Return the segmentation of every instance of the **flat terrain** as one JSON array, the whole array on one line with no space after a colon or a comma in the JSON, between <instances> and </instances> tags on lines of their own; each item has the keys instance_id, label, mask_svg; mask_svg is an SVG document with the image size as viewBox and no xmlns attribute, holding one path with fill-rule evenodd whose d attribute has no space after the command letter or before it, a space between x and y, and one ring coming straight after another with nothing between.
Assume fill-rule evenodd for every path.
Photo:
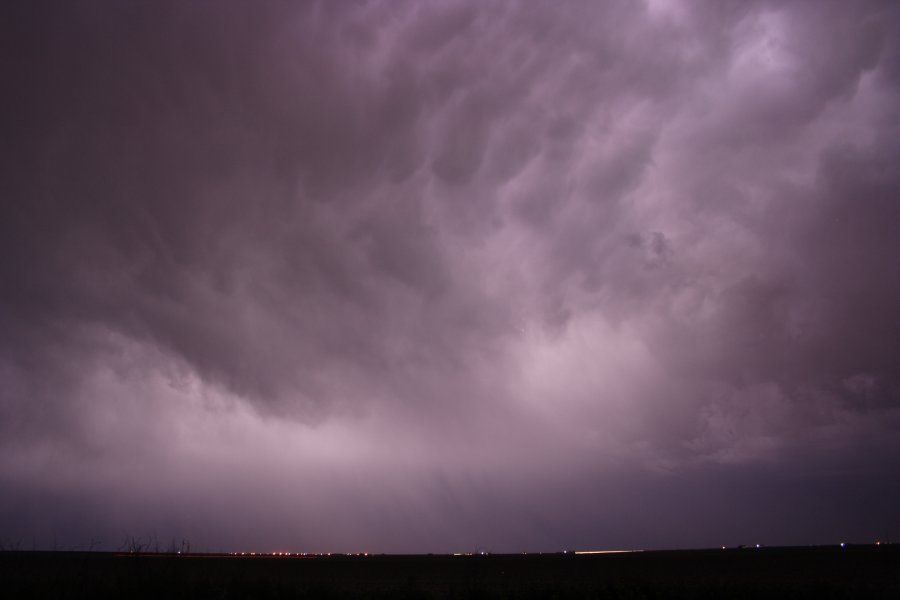
<instances>
[{"instance_id":1,"label":"flat terrain","mask_svg":"<svg viewBox=\"0 0 900 600\"><path fill-rule=\"evenodd\" d=\"M428 556L237 557L225 555L174 555L56 552L0 552L0 591L8 598L458 598L900 598L900 545L867 546L670 551L596 555L546 554L542 555Z\"/></svg>"}]
</instances>

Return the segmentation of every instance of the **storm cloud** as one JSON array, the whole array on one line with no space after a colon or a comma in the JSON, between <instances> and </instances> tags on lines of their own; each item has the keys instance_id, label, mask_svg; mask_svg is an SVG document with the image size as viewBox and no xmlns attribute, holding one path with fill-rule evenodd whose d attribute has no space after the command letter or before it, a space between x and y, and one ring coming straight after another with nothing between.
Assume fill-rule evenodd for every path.
<instances>
[{"instance_id":1,"label":"storm cloud","mask_svg":"<svg viewBox=\"0 0 900 600\"><path fill-rule=\"evenodd\" d=\"M549 550L567 547L675 547L747 543L808 543L898 536L900 417L900 47L897 4L889 2L651 2L78 2L22 2L3 5L0 218L0 537L77 545L98 536L111 548L123 534L187 537L217 549L357 551Z\"/></svg>"}]
</instances>

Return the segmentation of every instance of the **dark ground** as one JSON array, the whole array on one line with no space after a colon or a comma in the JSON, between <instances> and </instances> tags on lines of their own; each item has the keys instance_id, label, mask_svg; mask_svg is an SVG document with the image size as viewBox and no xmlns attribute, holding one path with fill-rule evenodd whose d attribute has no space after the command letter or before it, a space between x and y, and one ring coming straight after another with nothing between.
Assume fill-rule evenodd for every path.
<instances>
[{"instance_id":1,"label":"dark ground","mask_svg":"<svg viewBox=\"0 0 900 600\"><path fill-rule=\"evenodd\" d=\"M900 545L868 546L671 551L597 555L547 554L542 555L432 556L235 557L220 555L172 555L59 552L0 552L0 593L6 598L357 598L599 598L900 598Z\"/></svg>"}]
</instances>

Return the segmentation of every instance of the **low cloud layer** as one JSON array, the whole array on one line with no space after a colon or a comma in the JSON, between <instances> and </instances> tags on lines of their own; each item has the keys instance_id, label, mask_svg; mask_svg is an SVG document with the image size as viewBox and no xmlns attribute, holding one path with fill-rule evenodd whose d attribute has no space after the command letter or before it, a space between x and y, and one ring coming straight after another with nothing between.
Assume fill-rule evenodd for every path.
<instances>
[{"instance_id":1,"label":"low cloud layer","mask_svg":"<svg viewBox=\"0 0 900 600\"><path fill-rule=\"evenodd\" d=\"M211 548L359 551L546 550L568 547L676 547L750 542L807 543L897 536L900 411L900 38L892 2L658 2L470 3L16 3L4 8L0 227L0 537L73 546L101 537L109 548L124 534L189 537Z\"/></svg>"}]
</instances>

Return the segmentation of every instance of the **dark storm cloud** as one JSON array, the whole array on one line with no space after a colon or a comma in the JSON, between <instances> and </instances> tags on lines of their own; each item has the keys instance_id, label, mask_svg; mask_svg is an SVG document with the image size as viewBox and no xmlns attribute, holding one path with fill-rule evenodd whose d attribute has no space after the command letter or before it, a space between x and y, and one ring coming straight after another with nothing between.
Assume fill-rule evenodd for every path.
<instances>
[{"instance_id":1,"label":"dark storm cloud","mask_svg":"<svg viewBox=\"0 0 900 600\"><path fill-rule=\"evenodd\" d=\"M495 544L514 549L554 544L692 545L747 533L721 518L690 533L665 529L664 521L716 513L697 502L737 502L730 489L785 487L790 505L851 483L868 494L890 470L900 418L900 249L897 36L889 24L899 16L891 3L650 3L461 3L20 3L3 8L2 202L0 212L0 440L7 451L0 474L12 494L2 506L3 524L25 510L34 530L62 497L89 516L60 519L70 538L154 524L229 544L262 544L280 535L334 549L363 543L391 550L446 550L448 545ZM837 491L833 505L819 507L841 533L872 536L880 525L845 515L855 500ZM221 532L215 522L266 496L246 525ZM605 517L586 499L563 511L548 488L578 498L607 498ZM636 505L660 518L624 528L608 514L631 516ZM806 542L820 531L809 519L781 539ZM792 520L772 506L772 537ZM681 497L665 508L642 497ZM882 497L882 522L896 516Z\"/></svg>"}]
</instances>

